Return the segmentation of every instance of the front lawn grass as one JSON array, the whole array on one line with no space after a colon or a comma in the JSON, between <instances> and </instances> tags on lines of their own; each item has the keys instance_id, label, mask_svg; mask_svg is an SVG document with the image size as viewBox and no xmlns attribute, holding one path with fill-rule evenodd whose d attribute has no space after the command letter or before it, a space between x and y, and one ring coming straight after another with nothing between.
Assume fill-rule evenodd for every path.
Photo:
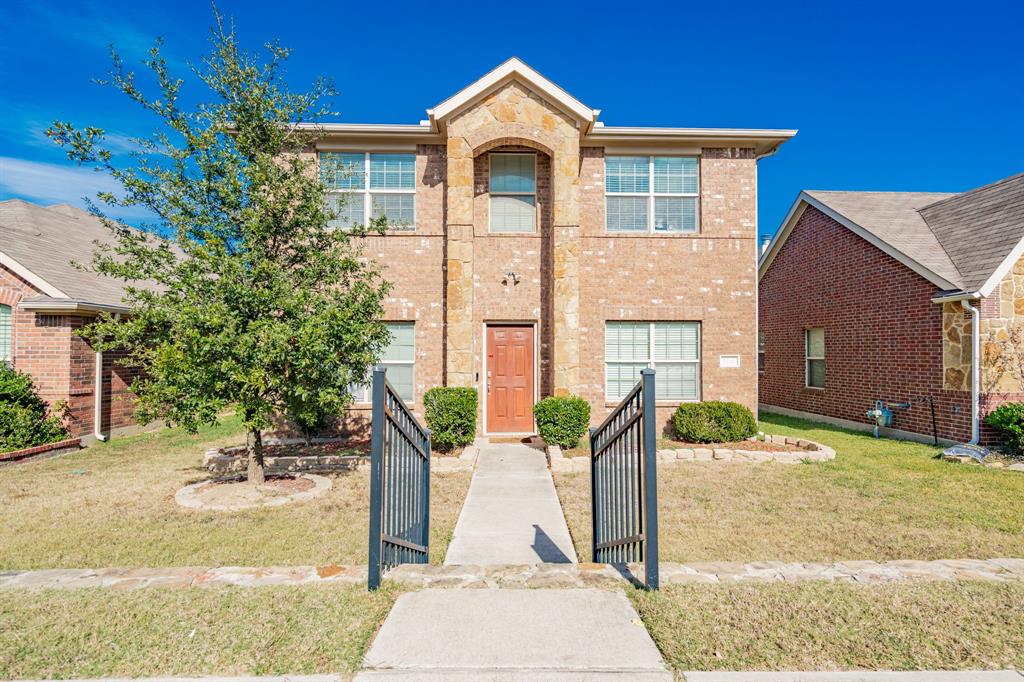
<instances>
[{"instance_id":1,"label":"front lawn grass","mask_svg":"<svg viewBox=\"0 0 1024 682\"><path fill-rule=\"evenodd\" d=\"M155 589L124 592L105 589L59 590L0 590L0 677L7 679L68 679L73 678L226 675L272 675L352 672L357 669L369 641L398 595L392 586L370 594L363 586L321 586Z\"/></svg>"},{"instance_id":2,"label":"front lawn grass","mask_svg":"<svg viewBox=\"0 0 1024 682\"><path fill-rule=\"evenodd\" d=\"M770 583L722 585L697 584L669 586L657 594L632 589L630 597L668 664L676 670L995 669L1024 667L1024 583L926 582L877 585L813 582L794 584Z\"/></svg>"},{"instance_id":3,"label":"front lawn grass","mask_svg":"<svg viewBox=\"0 0 1024 682\"><path fill-rule=\"evenodd\" d=\"M789 465L769 463L685 463L658 468L660 559L675 562L780 560L785 561L815 561L1019 557L1024 554L1024 474L946 462L934 458L941 449L923 444L883 439L814 422L764 414L759 428L769 433L799 436L829 445L838 452L832 462ZM590 558L590 503L589 474L556 474L555 480L579 557Z\"/></svg>"},{"instance_id":4,"label":"front lawn grass","mask_svg":"<svg viewBox=\"0 0 1024 682\"><path fill-rule=\"evenodd\" d=\"M244 442L244 432L234 418L193 436L174 429L114 440L64 457L0 468L0 505L5 520L0 527L0 570L66 567L223 566L358 564L367 561L369 476L366 471L332 475L333 489L316 500L272 509L257 509L233 513L192 511L179 508L173 496L181 486L211 476L201 465L204 450L210 447ZM469 473L448 473L432 475L431 506L431 560L441 563L468 487Z\"/></svg>"}]
</instances>

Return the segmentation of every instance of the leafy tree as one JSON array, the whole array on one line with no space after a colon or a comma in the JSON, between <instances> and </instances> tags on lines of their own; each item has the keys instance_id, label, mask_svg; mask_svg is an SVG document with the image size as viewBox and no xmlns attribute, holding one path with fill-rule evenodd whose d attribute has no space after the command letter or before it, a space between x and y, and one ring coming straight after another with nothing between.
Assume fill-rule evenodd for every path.
<instances>
[{"instance_id":1,"label":"leafy tree","mask_svg":"<svg viewBox=\"0 0 1024 682\"><path fill-rule=\"evenodd\" d=\"M217 15L211 38L212 50L191 72L205 100L191 107L184 103L183 80L171 75L159 40L143 62L155 83L145 88L112 49L113 68L105 81L160 121L152 137L134 140L139 148L126 159L116 158L106 145L102 129L56 121L47 133L75 161L109 173L124 189L96 196L113 207L144 207L157 218L135 231L105 216L95 203L92 208L113 233L112 245L99 245L88 270L125 281L133 313L120 321L105 315L84 332L97 349L124 348L128 363L144 370L132 388L138 396L136 415L143 422L158 418L194 432L200 425L215 423L225 408L234 407L248 431L248 481L263 482L262 430L283 414L311 428L328 415L340 415L351 401L349 385L362 381L389 341L382 319L382 300L388 288L377 267L362 258L360 236L383 229L382 220L353 232L328 228L334 216L310 150L322 131L313 121L331 113L323 103L335 93L329 82L320 78L304 93L289 92L282 75L290 51L273 42L266 63L240 49L234 31Z\"/></svg>"}]
</instances>

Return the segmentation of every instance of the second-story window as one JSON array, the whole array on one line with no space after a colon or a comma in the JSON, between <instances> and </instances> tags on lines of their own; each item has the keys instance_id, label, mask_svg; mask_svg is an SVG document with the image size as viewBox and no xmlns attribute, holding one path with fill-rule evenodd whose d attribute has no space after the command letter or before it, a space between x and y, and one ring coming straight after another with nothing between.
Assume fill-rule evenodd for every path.
<instances>
[{"instance_id":1,"label":"second-story window","mask_svg":"<svg viewBox=\"0 0 1024 682\"><path fill-rule=\"evenodd\" d=\"M320 175L327 188L330 200L338 215L330 226L343 229L368 224L370 220L385 216L390 227L397 229L413 229L415 223L416 159L415 154L379 153L320 152Z\"/></svg>"},{"instance_id":2,"label":"second-story window","mask_svg":"<svg viewBox=\"0 0 1024 682\"><path fill-rule=\"evenodd\" d=\"M699 230L699 166L697 157L627 156L607 156L605 161L606 207L606 229L610 232L651 233L693 233Z\"/></svg>"},{"instance_id":3,"label":"second-story window","mask_svg":"<svg viewBox=\"0 0 1024 682\"><path fill-rule=\"evenodd\" d=\"M490 162L490 180L489 184L490 202L490 232L534 232L536 220L536 155L531 153L492 153L489 158Z\"/></svg>"}]
</instances>

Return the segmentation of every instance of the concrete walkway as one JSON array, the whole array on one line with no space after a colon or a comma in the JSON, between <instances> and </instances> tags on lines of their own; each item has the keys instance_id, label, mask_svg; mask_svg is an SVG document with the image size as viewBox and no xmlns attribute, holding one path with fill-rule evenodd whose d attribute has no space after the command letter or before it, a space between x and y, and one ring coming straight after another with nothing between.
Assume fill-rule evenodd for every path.
<instances>
[{"instance_id":1,"label":"concrete walkway","mask_svg":"<svg viewBox=\"0 0 1024 682\"><path fill-rule=\"evenodd\" d=\"M513 681L602 681L671 682L673 678L631 604L622 592L589 589L503 590L459 590L429 589L400 596L364 659L364 670L356 678L357 682L378 680Z\"/></svg>"},{"instance_id":2,"label":"concrete walkway","mask_svg":"<svg viewBox=\"0 0 1024 682\"><path fill-rule=\"evenodd\" d=\"M543 452L522 444L487 444L481 446L470 487L445 558L445 565L491 565L557 563L577 563L572 542Z\"/></svg>"}]
</instances>

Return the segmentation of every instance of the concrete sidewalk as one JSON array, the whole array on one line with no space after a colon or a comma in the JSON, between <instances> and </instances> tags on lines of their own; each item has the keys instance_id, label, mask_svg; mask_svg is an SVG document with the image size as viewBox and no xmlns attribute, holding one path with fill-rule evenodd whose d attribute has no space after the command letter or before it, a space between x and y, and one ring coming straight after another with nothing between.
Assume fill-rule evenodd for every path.
<instances>
[{"instance_id":1,"label":"concrete sidewalk","mask_svg":"<svg viewBox=\"0 0 1024 682\"><path fill-rule=\"evenodd\" d=\"M364 671L357 676L357 682L380 680L580 680L635 680L639 682L671 682L673 677L628 599L622 592L585 589L505 590L460 590L428 589L400 596L364 659Z\"/></svg>"},{"instance_id":2,"label":"concrete sidewalk","mask_svg":"<svg viewBox=\"0 0 1024 682\"><path fill-rule=\"evenodd\" d=\"M577 563L572 542L543 452L522 444L487 444L481 446L470 487L445 558L445 565L491 565L557 563Z\"/></svg>"}]
</instances>

